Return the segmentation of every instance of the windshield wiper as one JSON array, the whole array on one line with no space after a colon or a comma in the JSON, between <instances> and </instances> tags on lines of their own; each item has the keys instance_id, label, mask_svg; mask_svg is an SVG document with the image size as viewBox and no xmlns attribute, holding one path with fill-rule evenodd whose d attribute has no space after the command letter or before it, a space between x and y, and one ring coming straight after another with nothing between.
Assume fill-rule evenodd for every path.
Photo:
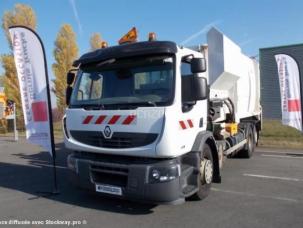
<instances>
[{"instance_id":1,"label":"windshield wiper","mask_svg":"<svg viewBox=\"0 0 303 228\"><path fill-rule=\"evenodd\" d=\"M135 104L139 104L148 105L152 106L157 107L157 104L153 101L143 101L145 102L132 103Z\"/></svg>"},{"instance_id":2,"label":"windshield wiper","mask_svg":"<svg viewBox=\"0 0 303 228\"><path fill-rule=\"evenodd\" d=\"M140 107L144 106L148 106L157 107L157 105L155 102L151 101L145 101L141 102L132 102L118 103L100 104L90 104L82 105L80 106L86 110L101 110L114 108L115 109L128 109Z\"/></svg>"},{"instance_id":3,"label":"windshield wiper","mask_svg":"<svg viewBox=\"0 0 303 228\"><path fill-rule=\"evenodd\" d=\"M141 105L145 106L144 105L156 107L157 106L155 102L151 101L144 101L140 102L133 102L121 103L121 105L125 105L136 106L143 106Z\"/></svg>"},{"instance_id":4,"label":"windshield wiper","mask_svg":"<svg viewBox=\"0 0 303 228\"><path fill-rule=\"evenodd\" d=\"M119 107L126 108L130 107L130 108L142 106L143 105L156 107L158 105L155 102L151 101L145 101L141 102L131 102L117 103L103 104L103 105L105 108L110 106L110 107L114 106L115 107Z\"/></svg>"},{"instance_id":5,"label":"windshield wiper","mask_svg":"<svg viewBox=\"0 0 303 228\"><path fill-rule=\"evenodd\" d=\"M83 105L80 106L86 110L100 110L104 109L104 105L100 104L90 104L88 105L89 104Z\"/></svg>"}]
</instances>

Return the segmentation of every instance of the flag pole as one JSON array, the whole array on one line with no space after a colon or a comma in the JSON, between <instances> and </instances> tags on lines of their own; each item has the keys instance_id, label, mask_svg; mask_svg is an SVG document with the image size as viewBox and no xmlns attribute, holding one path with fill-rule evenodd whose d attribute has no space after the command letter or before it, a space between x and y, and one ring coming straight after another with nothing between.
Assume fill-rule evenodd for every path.
<instances>
[{"instance_id":1,"label":"flag pole","mask_svg":"<svg viewBox=\"0 0 303 228\"><path fill-rule=\"evenodd\" d=\"M58 187L57 178L56 159L56 154L55 145L54 134L53 125L52 110L51 99L49 81L48 70L47 65L47 61L46 59L44 46L40 37L33 31L36 36L37 36L39 41L40 41L42 48L44 60L44 64L46 81L47 98L48 106L49 124L50 130L51 146L52 154L53 174L54 188L52 192L51 191L51 195L57 195L60 193Z\"/></svg>"},{"instance_id":2,"label":"flag pole","mask_svg":"<svg viewBox=\"0 0 303 228\"><path fill-rule=\"evenodd\" d=\"M53 168L53 172L54 188L52 194L56 195L60 193L59 192L57 180L56 158L55 142L54 138L53 121L52 114L51 97L50 93L49 80L47 67L47 63L46 61L44 48L42 44L43 43L41 43L43 51L45 68L46 81L46 85L48 101L48 106L49 122L50 132L51 142L52 158Z\"/></svg>"},{"instance_id":3,"label":"flag pole","mask_svg":"<svg viewBox=\"0 0 303 228\"><path fill-rule=\"evenodd\" d=\"M297 61L298 66L299 76L299 81L300 95L301 103L300 101L301 105L301 132L303 135L303 95L302 91L303 87L301 86L303 86L301 73L300 70L298 62Z\"/></svg>"}]
</instances>

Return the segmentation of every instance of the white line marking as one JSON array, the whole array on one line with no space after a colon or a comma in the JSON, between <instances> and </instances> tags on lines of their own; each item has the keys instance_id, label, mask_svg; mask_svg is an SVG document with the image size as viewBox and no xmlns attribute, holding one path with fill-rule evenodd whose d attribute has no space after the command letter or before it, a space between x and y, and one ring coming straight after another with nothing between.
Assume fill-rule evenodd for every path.
<instances>
[{"instance_id":1,"label":"white line marking","mask_svg":"<svg viewBox=\"0 0 303 228\"><path fill-rule=\"evenodd\" d=\"M281 180L294 181L298 182L303 181L297 178L282 177L274 176L261 175L251 174L244 173L243 176L255 177L259 178L268 179L276 179Z\"/></svg>"},{"instance_id":2,"label":"white line marking","mask_svg":"<svg viewBox=\"0 0 303 228\"><path fill-rule=\"evenodd\" d=\"M303 157L299 156L287 155L270 155L262 154L260 155L266 157L270 157L285 158L293 158L298 159L296 158L303 159Z\"/></svg>"},{"instance_id":3,"label":"white line marking","mask_svg":"<svg viewBox=\"0 0 303 228\"><path fill-rule=\"evenodd\" d=\"M53 165L45 164L27 164L28 166L41 168L44 167L48 167L53 168ZM61 169L68 169L68 167L64 166L63 166L56 165L56 168Z\"/></svg>"},{"instance_id":4,"label":"white line marking","mask_svg":"<svg viewBox=\"0 0 303 228\"><path fill-rule=\"evenodd\" d=\"M272 153L285 154L288 152L285 151L281 151L267 150L258 150L258 149L254 152L261 153Z\"/></svg>"},{"instance_id":5,"label":"white line marking","mask_svg":"<svg viewBox=\"0 0 303 228\"><path fill-rule=\"evenodd\" d=\"M282 154L290 154L288 153L295 154L303 154L303 151L301 150L287 150L289 149L281 150L282 149L276 150L268 150L256 149L255 152L260 153L267 153Z\"/></svg>"},{"instance_id":6,"label":"white line marking","mask_svg":"<svg viewBox=\"0 0 303 228\"><path fill-rule=\"evenodd\" d=\"M269 199L284 201L299 203L301 203L301 200L294 199L290 198L283 197L279 197L264 195L250 193L244 192L235 191L229 190L225 190L216 188L212 188L210 189L217 192L221 192L226 193L239 195L251 197L257 197Z\"/></svg>"}]
</instances>

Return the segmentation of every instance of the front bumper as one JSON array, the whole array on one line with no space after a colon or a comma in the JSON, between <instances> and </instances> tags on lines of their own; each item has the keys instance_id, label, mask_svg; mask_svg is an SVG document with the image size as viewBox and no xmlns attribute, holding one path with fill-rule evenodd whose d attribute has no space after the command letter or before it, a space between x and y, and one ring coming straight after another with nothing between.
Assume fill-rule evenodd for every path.
<instances>
[{"instance_id":1,"label":"front bumper","mask_svg":"<svg viewBox=\"0 0 303 228\"><path fill-rule=\"evenodd\" d=\"M168 203L175 204L184 202L184 196L181 189L180 172L180 164L178 158L170 159L143 159L117 156L99 155L95 154L95 157L92 157L91 153L76 153L70 155L68 159L68 165L71 171L70 174L70 178L74 184L81 188L96 192L96 184L102 184L111 186L120 187L122 191L122 195L120 196L97 192L99 194L106 195L138 201L153 203ZM153 174L157 174L160 173L159 179L155 181Z\"/></svg>"}]
</instances>

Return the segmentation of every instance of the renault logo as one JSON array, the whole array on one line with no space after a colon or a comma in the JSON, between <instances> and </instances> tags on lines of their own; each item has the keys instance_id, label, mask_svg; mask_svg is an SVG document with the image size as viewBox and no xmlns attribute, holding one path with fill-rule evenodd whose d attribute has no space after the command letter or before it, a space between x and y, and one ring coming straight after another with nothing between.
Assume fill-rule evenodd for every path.
<instances>
[{"instance_id":1,"label":"renault logo","mask_svg":"<svg viewBox=\"0 0 303 228\"><path fill-rule=\"evenodd\" d=\"M109 126L106 126L103 132L105 138L111 138L112 134L112 132Z\"/></svg>"}]
</instances>

